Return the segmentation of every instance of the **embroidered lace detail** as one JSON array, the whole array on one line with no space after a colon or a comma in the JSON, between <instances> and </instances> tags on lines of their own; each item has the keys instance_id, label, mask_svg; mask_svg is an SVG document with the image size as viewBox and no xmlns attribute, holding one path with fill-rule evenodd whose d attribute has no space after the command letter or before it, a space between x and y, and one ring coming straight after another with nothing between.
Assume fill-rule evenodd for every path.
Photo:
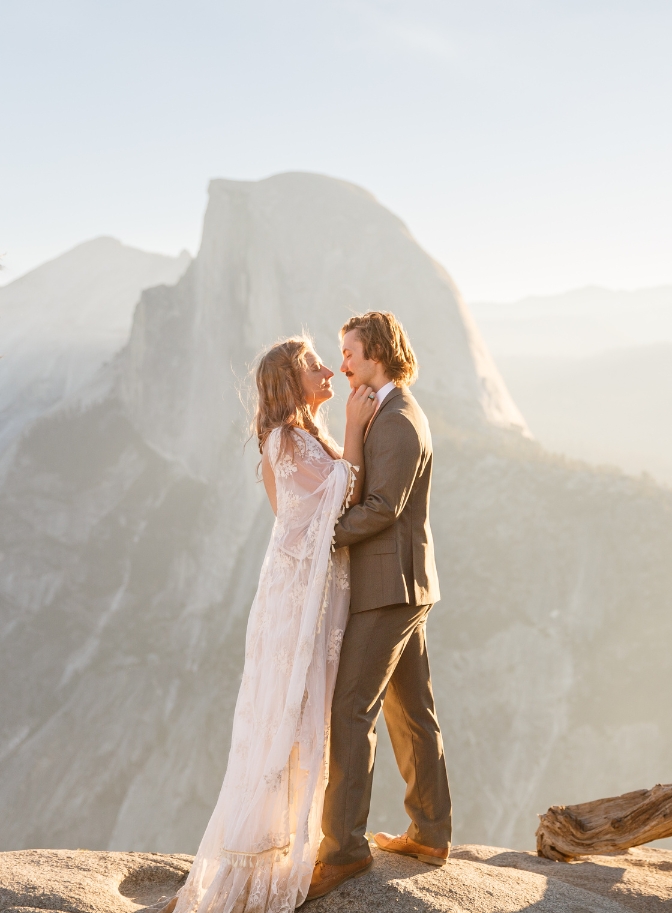
<instances>
[{"instance_id":1,"label":"embroidered lace detail","mask_svg":"<svg viewBox=\"0 0 672 913\"><path fill-rule=\"evenodd\" d=\"M293 609L300 610L304 603L306 596L307 588L307 583L300 581L296 581L292 587L290 594L290 600Z\"/></svg>"},{"instance_id":2,"label":"embroidered lace detail","mask_svg":"<svg viewBox=\"0 0 672 913\"><path fill-rule=\"evenodd\" d=\"M283 525L296 518L299 513L301 505L301 500L298 494L282 487L277 493L277 499L278 517L282 516Z\"/></svg>"},{"instance_id":3,"label":"embroidered lace detail","mask_svg":"<svg viewBox=\"0 0 672 913\"><path fill-rule=\"evenodd\" d=\"M341 555L339 550L334 556L334 571L333 569L335 583L338 589L342 591L349 590L350 586L349 582L348 563L349 562L341 560Z\"/></svg>"},{"instance_id":4,"label":"embroidered lace detail","mask_svg":"<svg viewBox=\"0 0 672 913\"><path fill-rule=\"evenodd\" d=\"M300 659L305 660L311 657L313 652L314 643L313 639L303 639L299 644L297 650L297 654Z\"/></svg>"},{"instance_id":5,"label":"embroidered lace detail","mask_svg":"<svg viewBox=\"0 0 672 913\"><path fill-rule=\"evenodd\" d=\"M330 746L331 727L329 723L324 727L323 740L323 777L325 788L329 778L329 768Z\"/></svg>"},{"instance_id":6,"label":"embroidered lace detail","mask_svg":"<svg viewBox=\"0 0 672 913\"><path fill-rule=\"evenodd\" d=\"M281 672L286 673L290 671L292 666L292 657L288 649L280 649L277 654L276 659L278 670Z\"/></svg>"},{"instance_id":7,"label":"embroidered lace detail","mask_svg":"<svg viewBox=\"0 0 672 913\"><path fill-rule=\"evenodd\" d=\"M315 518L309 526L306 534L305 545L306 555L312 556L321 524Z\"/></svg>"},{"instance_id":8,"label":"embroidered lace detail","mask_svg":"<svg viewBox=\"0 0 672 913\"><path fill-rule=\"evenodd\" d=\"M333 664L337 663L339 659L344 633L343 629L332 628L329 635L327 650L327 662Z\"/></svg>"},{"instance_id":9,"label":"embroidered lace detail","mask_svg":"<svg viewBox=\"0 0 672 913\"><path fill-rule=\"evenodd\" d=\"M316 584L322 592L322 598L318 620L317 628L317 632L321 633L323 623L328 607L331 595L331 585L333 574L333 563L332 556L330 553L328 562L326 574L318 580L316 580Z\"/></svg>"},{"instance_id":10,"label":"embroidered lace detail","mask_svg":"<svg viewBox=\"0 0 672 913\"><path fill-rule=\"evenodd\" d=\"M285 771L283 769L272 771L264 776L264 781L271 793L275 793L279 791L282 785Z\"/></svg>"},{"instance_id":11,"label":"embroidered lace detail","mask_svg":"<svg viewBox=\"0 0 672 913\"><path fill-rule=\"evenodd\" d=\"M278 549L276 553L274 563L276 568L279 568L285 570L294 569L297 559L293 556L281 549Z\"/></svg>"},{"instance_id":12,"label":"embroidered lace detail","mask_svg":"<svg viewBox=\"0 0 672 913\"><path fill-rule=\"evenodd\" d=\"M249 752L250 744L249 740L245 739L241 739L235 744L234 751L236 755L245 758Z\"/></svg>"},{"instance_id":13,"label":"embroidered lace detail","mask_svg":"<svg viewBox=\"0 0 672 913\"><path fill-rule=\"evenodd\" d=\"M324 461L325 457L330 458L320 443L310 434L300 429L299 432L301 435L305 458L309 462L320 462Z\"/></svg>"},{"instance_id":14,"label":"embroidered lace detail","mask_svg":"<svg viewBox=\"0 0 672 913\"><path fill-rule=\"evenodd\" d=\"M348 468L349 473L348 478L348 484L340 510L337 516L337 519L343 515L349 506L353 494L358 472L360 471L360 467L350 464L345 460L343 461ZM332 542L331 547L332 551L335 551L335 527L332 537Z\"/></svg>"},{"instance_id":15,"label":"embroidered lace detail","mask_svg":"<svg viewBox=\"0 0 672 913\"><path fill-rule=\"evenodd\" d=\"M276 462L274 470L276 476L282 478L286 478L290 476L290 474L297 472L298 468L289 454L285 454Z\"/></svg>"},{"instance_id":16,"label":"embroidered lace detail","mask_svg":"<svg viewBox=\"0 0 672 913\"><path fill-rule=\"evenodd\" d=\"M255 719L254 708L252 704L247 702L242 704L237 708L236 713L240 720L247 723L252 723Z\"/></svg>"},{"instance_id":17,"label":"embroidered lace detail","mask_svg":"<svg viewBox=\"0 0 672 913\"><path fill-rule=\"evenodd\" d=\"M261 720L258 727L259 734L263 742L267 744L272 741L278 729L279 721L274 717L266 717Z\"/></svg>"},{"instance_id":18,"label":"embroidered lace detail","mask_svg":"<svg viewBox=\"0 0 672 913\"><path fill-rule=\"evenodd\" d=\"M304 704L307 700L307 693L306 691L301 705L288 708L286 714L287 720L290 726L293 726L295 736L296 734L296 729L301 717Z\"/></svg>"},{"instance_id":19,"label":"embroidered lace detail","mask_svg":"<svg viewBox=\"0 0 672 913\"><path fill-rule=\"evenodd\" d=\"M265 840L259 841L257 849L247 852L238 851L222 848L221 855L222 859L237 867L253 867L272 864L289 852L290 843L286 834L273 835L269 834ZM248 896L248 910L252 892ZM256 878L257 884L260 888L259 878Z\"/></svg>"}]
</instances>

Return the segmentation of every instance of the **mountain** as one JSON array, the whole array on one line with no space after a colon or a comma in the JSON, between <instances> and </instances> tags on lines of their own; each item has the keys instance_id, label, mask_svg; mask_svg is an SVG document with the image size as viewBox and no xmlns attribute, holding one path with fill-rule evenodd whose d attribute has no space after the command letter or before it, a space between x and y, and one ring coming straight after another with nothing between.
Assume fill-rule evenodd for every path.
<instances>
[{"instance_id":1,"label":"mountain","mask_svg":"<svg viewBox=\"0 0 672 913\"><path fill-rule=\"evenodd\" d=\"M256 182L213 181L200 252L176 285L147 289L140 299L127 345L79 396L33 424L17 445L0 490L0 592L2 599L0 842L3 847L49 846L194 852L215 801L226 764L231 718L242 667L245 624L273 517L253 473L257 458L243 407L250 361L263 345L306 326L326 363L338 363L337 329L352 311L388 307L404 321L419 356L422 373L415 390L432 423L436 454L432 513L443 596L429 620L430 651L455 800L456 840L532 846L537 811L666 779L672 738L668 708L672 525L672 495L651 482L549 456L531 437L454 285L444 270L419 248L400 221L358 187L317 175L287 174ZM398 776L381 737L371 827L405 825Z\"/></svg>"},{"instance_id":2,"label":"mountain","mask_svg":"<svg viewBox=\"0 0 672 913\"><path fill-rule=\"evenodd\" d=\"M125 406L134 423L160 452L183 461L198 478L211 479L220 468L221 452L241 411L232 381L242 382L259 349L276 339L308 327L326 364L341 362L337 331L350 314L376 307L397 312L415 342L421 369L417 389L436 405L437 416L469 427L525 430L525 424L448 274L413 241L403 223L384 209L368 193L352 185L314 175L288 174L259 182L212 181L199 256L174 291L162 288L144 295L136 313L121 384ZM343 382L333 412L340 413L347 384Z\"/></svg>"},{"instance_id":3,"label":"mountain","mask_svg":"<svg viewBox=\"0 0 672 913\"><path fill-rule=\"evenodd\" d=\"M616 465L632 473L648 472L665 484L672 485L672 434L668 417L672 409L672 286L623 292L597 288L582 289L556 296L530 298L508 304L477 304L470 306L508 386L526 418L535 437L549 449L593 462Z\"/></svg>"},{"instance_id":4,"label":"mountain","mask_svg":"<svg viewBox=\"0 0 672 913\"><path fill-rule=\"evenodd\" d=\"M6 449L26 424L76 394L90 381L102 364L118 351L127 341L134 309L143 289L154 285L175 283L192 259L186 251L174 258L145 252L124 245L111 237L100 237L78 246L0 289L0 453Z\"/></svg>"},{"instance_id":5,"label":"mountain","mask_svg":"<svg viewBox=\"0 0 672 913\"><path fill-rule=\"evenodd\" d=\"M550 296L532 296L510 303L477 302L470 304L470 309L494 356L575 357L597 355L607 350L672 342L672 285L626 291L619 291L596 287L588 287Z\"/></svg>"},{"instance_id":6,"label":"mountain","mask_svg":"<svg viewBox=\"0 0 672 913\"><path fill-rule=\"evenodd\" d=\"M616 465L633 474L647 472L666 485L672 485L672 424L668 418L672 413L672 342L609 350L597 355L578 358L499 357L498 364L509 388L523 411L536 438L550 449L595 463Z\"/></svg>"}]
</instances>

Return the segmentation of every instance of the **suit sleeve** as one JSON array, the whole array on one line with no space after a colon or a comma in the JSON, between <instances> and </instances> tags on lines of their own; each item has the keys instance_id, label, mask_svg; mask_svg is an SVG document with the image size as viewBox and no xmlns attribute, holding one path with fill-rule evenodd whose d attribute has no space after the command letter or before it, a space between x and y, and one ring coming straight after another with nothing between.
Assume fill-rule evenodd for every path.
<instances>
[{"instance_id":1,"label":"suit sleeve","mask_svg":"<svg viewBox=\"0 0 672 913\"><path fill-rule=\"evenodd\" d=\"M396 412L391 412L379 416L371 432L374 436L372 454L365 466L367 496L363 502L348 509L335 525L335 546L340 547L355 544L379 533L393 524L404 509L422 462L422 449L416 430L406 417Z\"/></svg>"}]
</instances>

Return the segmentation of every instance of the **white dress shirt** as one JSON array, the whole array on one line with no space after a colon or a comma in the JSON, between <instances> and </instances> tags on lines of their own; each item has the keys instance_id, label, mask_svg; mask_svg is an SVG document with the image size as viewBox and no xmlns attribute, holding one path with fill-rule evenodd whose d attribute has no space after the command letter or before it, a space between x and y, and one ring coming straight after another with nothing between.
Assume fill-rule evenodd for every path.
<instances>
[{"instance_id":1,"label":"white dress shirt","mask_svg":"<svg viewBox=\"0 0 672 913\"><path fill-rule=\"evenodd\" d=\"M383 401L390 391L394 389L396 385L392 380L378 390L376 394L377 405L377 409L379 409Z\"/></svg>"}]
</instances>

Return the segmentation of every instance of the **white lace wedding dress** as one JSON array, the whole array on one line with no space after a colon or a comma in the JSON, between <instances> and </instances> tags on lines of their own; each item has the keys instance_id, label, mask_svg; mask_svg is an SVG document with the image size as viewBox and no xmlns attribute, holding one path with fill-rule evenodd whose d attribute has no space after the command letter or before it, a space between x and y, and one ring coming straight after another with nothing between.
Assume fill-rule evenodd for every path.
<instances>
[{"instance_id":1,"label":"white lace wedding dress","mask_svg":"<svg viewBox=\"0 0 672 913\"><path fill-rule=\"evenodd\" d=\"M330 707L349 602L348 549L331 550L334 527L349 498L355 476L346 460L333 460L310 434L297 429L293 454L280 451L280 429L273 430L267 441L277 489L277 515L248 622L244 670L234 716L231 747L222 789L186 883L180 893L175 913L289 913L305 899L320 842L322 810L327 773Z\"/></svg>"}]
</instances>

